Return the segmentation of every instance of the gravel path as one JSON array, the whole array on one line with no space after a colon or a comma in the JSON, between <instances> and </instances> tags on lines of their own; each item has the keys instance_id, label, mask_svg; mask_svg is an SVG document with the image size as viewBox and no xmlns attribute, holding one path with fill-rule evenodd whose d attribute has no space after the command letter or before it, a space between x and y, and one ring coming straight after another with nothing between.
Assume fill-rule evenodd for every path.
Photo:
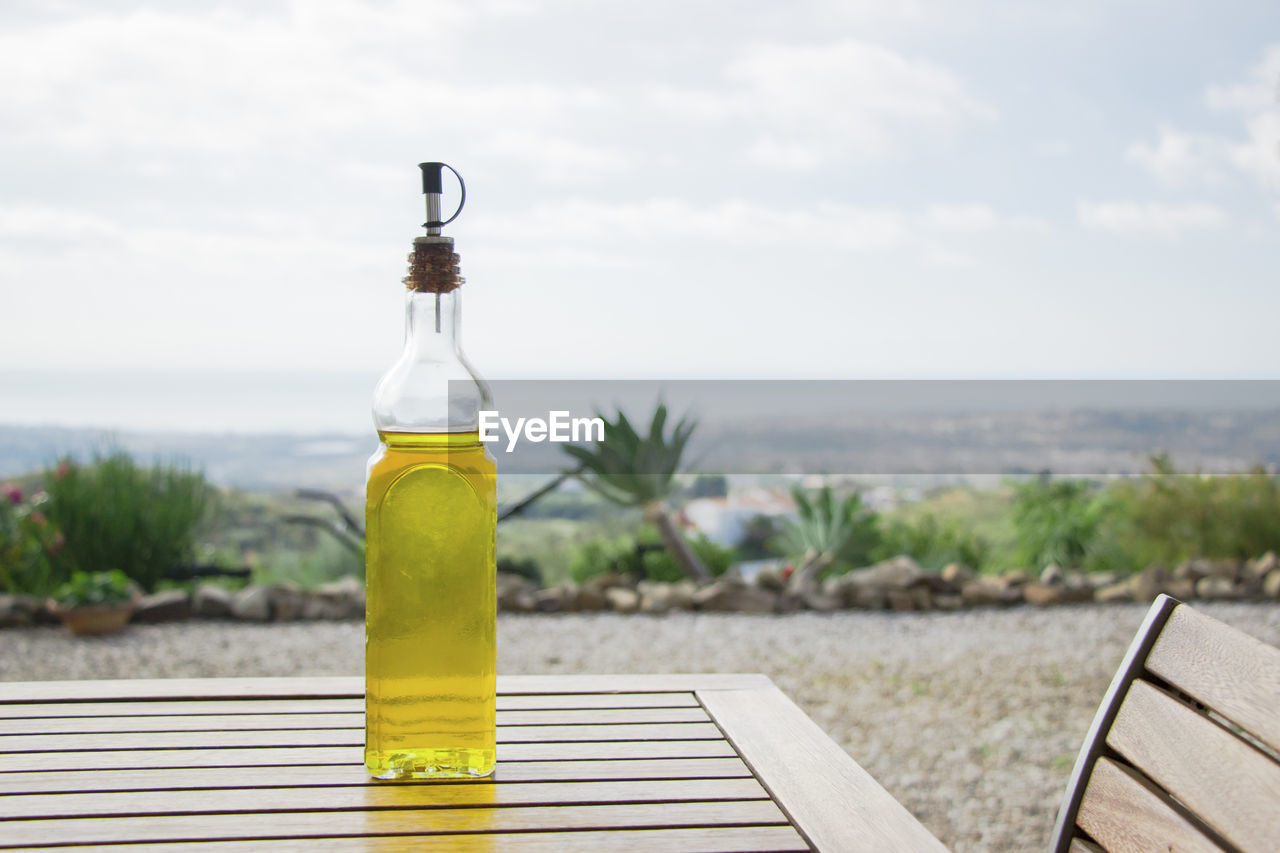
<instances>
[{"instance_id":1,"label":"gravel path","mask_svg":"<svg viewBox=\"0 0 1280 853\"><path fill-rule=\"evenodd\" d=\"M766 673L932 831L957 852L1043 850L1073 759L1098 703L1146 609L1142 606L1081 607L950 613L898 614L857 612L763 616L728 614L500 616L500 672L519 673L735 671ZM56 627L0 631L0 680L22 680L145 677L356 674L362 671L363 626L357 623L301 623L245 626L214 621L135 627L110 639L75 640ZM1273 645L1280 645L1280 606L1201 604L1200 609Z\"/></svg>"}]
</instances>

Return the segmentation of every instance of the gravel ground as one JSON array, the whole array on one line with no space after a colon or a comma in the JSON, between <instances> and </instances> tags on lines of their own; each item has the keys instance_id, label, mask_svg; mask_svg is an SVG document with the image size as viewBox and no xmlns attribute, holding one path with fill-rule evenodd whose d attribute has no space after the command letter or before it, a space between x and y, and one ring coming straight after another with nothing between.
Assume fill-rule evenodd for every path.
<instances>
[{"instance_id":1,"label":"gravel ground","mask_svg":"<svg viewBox=\"0 0 1280 853\"><path fill-rule=\"evenodd\" d=\"M956 853L1043 850L1071 765L1096 707L1146 609L1137 605L910 614L852 612L779 616L680 613L655 618L598 614L499 617L501 673L645 672L764 672ZM350 674L362 672L363 626L357 623L302 623L248 626L212 621L134 627L116 637L77 641L57 627L0 631L0 680ZM1202 611L1274 645L1280 645L1280 606L1200 605Z\"/></svg>"}]
</instances>

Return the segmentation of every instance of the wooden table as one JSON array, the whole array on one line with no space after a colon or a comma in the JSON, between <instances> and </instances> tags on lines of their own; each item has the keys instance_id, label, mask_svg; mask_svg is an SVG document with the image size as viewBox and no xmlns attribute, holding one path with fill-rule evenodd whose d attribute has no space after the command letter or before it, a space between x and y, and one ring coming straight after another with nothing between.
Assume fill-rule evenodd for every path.
<instances>
[{"instance_id":1,"label":"wooden table","mask_svg":"<svg viewBox=\"0 0 1280 853\"><path fill-rule=\"evenodd\" d=\"M0 847L79 845L78 851L149 842L145 850L399 850L502 851L631 850L656 851L802 850L933 851L944 847L769 681L760 675L500 676L498 684L498 770L490 781L394 783L371 781L363 768L363 680L354 678L270 678L0 683Z\"/></svg>"}]
</instances>

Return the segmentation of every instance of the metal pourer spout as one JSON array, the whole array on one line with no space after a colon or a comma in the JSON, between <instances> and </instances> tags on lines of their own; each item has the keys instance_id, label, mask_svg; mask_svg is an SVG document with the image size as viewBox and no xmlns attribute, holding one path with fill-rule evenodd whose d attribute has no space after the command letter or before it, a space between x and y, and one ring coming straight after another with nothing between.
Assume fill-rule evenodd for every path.
<instances>
[{"instance_id":1,"label":"metal pourer spout","mask_svg":"<svg viewBox=\"0 0 1280 853\"><path fill-rule=\"evenodd\" d=\"M440 236L442 227L457 218L465 203L466 194L465 185L459 173L449 165L441 162L425 162L419 164L422 174L422 190L426 199L426 220L423 225L427 230L427 236ZM460 200L457 208L448 219L441 220L440 205L443 192L443 169L448 169L457 178L460 189Z\"/></svg>"}]
</instances>

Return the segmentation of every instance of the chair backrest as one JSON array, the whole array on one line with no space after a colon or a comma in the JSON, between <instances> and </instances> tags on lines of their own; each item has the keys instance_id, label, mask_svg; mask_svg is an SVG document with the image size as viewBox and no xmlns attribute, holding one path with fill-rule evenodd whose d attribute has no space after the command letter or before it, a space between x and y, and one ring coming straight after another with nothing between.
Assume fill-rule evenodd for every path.
<instances>
[{"instance_id":1,"label":"chair backrest","mask_svg":"<svg viewBox=\"0 0 1280 853\"><path fill-rule=\"evenodd\" d=\"M1075 764L1050 845L1054 853L1097 851L1226 851L1273 853L1280 851L1280 650L1254 639L1163 594L1154 603L1104 697Z\"/></svg>"}]
</instances>

